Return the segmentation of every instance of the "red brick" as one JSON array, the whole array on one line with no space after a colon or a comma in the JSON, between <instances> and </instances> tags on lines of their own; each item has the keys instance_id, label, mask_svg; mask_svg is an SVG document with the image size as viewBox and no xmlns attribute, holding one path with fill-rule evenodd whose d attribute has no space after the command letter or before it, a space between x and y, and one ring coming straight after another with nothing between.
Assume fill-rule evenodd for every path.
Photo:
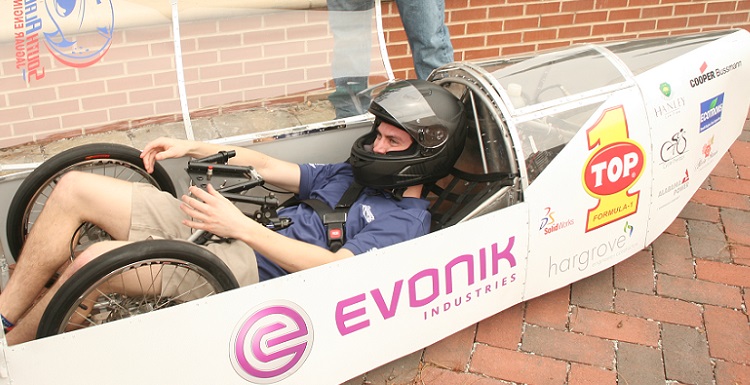
<instances>
[{"instance_id":1,"label":"red brick","mask_svg":"<svg viewBox=\"0 0 750 385\"><path fill-rule=\"evenodd\" d=\"M750 210L750 200L747 196L711 190L707 190L700 188L702 189L697 190L691 201L712 206L736 208L742 210Z\"/></svg>"},{"instance_id":2,"label":"red brick","mask_svg":"<svg viewBox=\"0 0 750 385\"><path fill-rule=\"evenodd\" d=\"M635 32L650 31L655 29L656 25L656 20L645 20L643 21L632 21L627 23L625 28L625 32Z\"/></svg>"},{"instance_id":3,"label":"red brick","mask_svg":"<svg viewBox=\"0 0 750 385\"><path fill-rule=\"evenodd\" d=\"M654 275L652 254L648 251L640 251L627 259L614 266L614 287L620 289L646 294L652 294L654 291Z\"/></svg>"},{"instance_id":4,"label":"red brick","mask_svg":"<svg viewBox=\"0 0 750 385\"><path fill-rule=\"evenodd\" d=\"M618 290L615 297L615 310L616 312L647 319L695 327L702 326L701 307L684 301Z\"/></svg>"},{"instance_id":5,"label":"red brick","mask_svg":"<svg viewBox=\"0 0 750 385\"><path fill-rule=\"evenodd\" d=\"M526 5L526 15L534 15L554 13L559 13L561 5L560 2L547 2L543 3L530 3Z\"/></svg>"},{"instance_id":6,"label":"red brick","mask_svg":"<svg viewBox=\"0 0 750 385\"><path fill-rule=\"evenodd\" d=\"M609 21L622 20L637 20L640 16L641 10L638 8L628 8L624 9L610 10L608 18Z\"/></svg>"},{"instance_id":7,"label":"red brick","mask_svg":"<svg viewBox=\"0 0 750 385\"><path fill-rule=\"evenodd\" d=\"M738 194L750 195L750 181L731 178L722 177L718 176L712 176L710 180L712 188L717 191L720 191Z\"/></svg>"},{"instance_id":8,"label":"red brick","mask_svg":"<svg viewBox=\"0 0 750 385\"><path fill-rule=\"evenodd\" d=\"M675 6L675 15L699 14L703 14L705 11L705 4L692 4L688 5L679 5Z\"/></svg>"},{"instance_id":9,"label":"red brick","mask_svg":"<svg viewBox=\"0 0 750 385\"><path fill-rule=\"evenodd\" d=\"M679 218L700 220L714 223L718 223L720 220L719 212L719 208L714 207L701 204L695 202L689 201L683 209L679 215Z\"/></svg>"},{"instance_id":10,"label":"red brick","mask_svg":"<svg viewBox=\"0 0 750 385\"><path fill-rule=\"evenodd\" d=\"M736 1L716 1L707 3L706 10L707 13L721 13L730 12L735 10Z\"/></svg>"},{"instance_id":11,"label":"red brick","mask_svg":"<svg viewBox=\"0 0 750 385\"><path fill-rule=\"evenodd\" d=\"M681 18L667 18L658 20L657 25L657 29L662 30L668 30L672 29L683 28L687 26L688 19L683 17Z\"/></svg>"},{"instance_id":12,"label":"red brick","mask_svg":"<svg viewBox=\"0 0 750 385\"><path fill-rule=\"evenodd\" d=\"M471 23L467 23L467 34L486 34L495 32L502 31L503 27L503 21L500 20L496 21L483 21Z\"/></svg>"},{"instance_id":13,"label":"red brick","mask_svg":"<svg viewBox=\"0 0 750 385\"><path fill-rule=\"evenodd\" d=\"M580 363L612 369L615 355L613 342L602 339L581 334L533 326L527 326L525 330L521 350L538 355L567 361ZM580 348L585 346L585 349Z\"/></svg>"},{"instance_id":14,"label":"red brick","mask_svg":"<svg viewBox=\"0 0 750 385\"><path fill-rule=\"evenodd\" d=\"M430 363L453 370L461 371L465 369L470 359L475 336L476 324L472 326L456 333L426 348L424 355L424 362Z\"/></svg>"},{"instance_id":15,"label":"red brick","mask_svg":"<svg viewBox=\"0 0 750 385\"><path fill-rule=\"evenodd\" d=\"M716 378L716 385L739 385L750 384L750 366L737 364L729 362L721 361L720 360L716 362L715 376Z\"/></svg>"},{"instance_id":16,"label":"red brick","mask_svg":"<svg viewBox=\"0 0 750 385\"><path fill-rule=\"evenodd\" d=\"M666 234L662 234L652 243L655 267L656 272L685 277L693 277L694 273L693 260L688 239Z\"/></svg>"},{"instance_id":17,"label":"red brick","mask_svg":"<svg viewBox=\"0 0 750 385\"><path fill-rule=\"evenodd\" d=\"M641 13L641 17L645 19L648 18L662 18L666 16L672 16L674 8L671 6L660 6L658 7L648 7L642 8ZM649 3L646 5L652 5L654 0L644 0L644 2ZM631 6L633 5L631 0Z\"/></svg>"},{"instance_id":18,"label":"red brick","mask_svg":"<svg viewBox=\"0 0 750 385\"><path fill-rule=\"evenodd\" d=\"M743 180L750 180L750 167L746 166L738 166L738 168L739 178Z\"/></svg>"},{"instance_id":19,"label":"red brick","mask_svg":"<svg viewBox=\"0 0 750 385\"><path fill-rule=\"evenodd\" d=\"M613 309L613 290L614 286L613 279L613 269L610 268L580 281L574 283L571 288L571 304L581 306L592 309L607 311Z\"/></svg>"},{"instance_id":20,"label":"red brick","mask_svg":"<svg viewBox=\"0 0 750 385\"><path fill-rule=\"evenodd\" d=\"M513 350L517 349L518 345L521 341L521 337L523 328L523 314L525 303L520 303L489 318L479 322L477 331L476 340L479 343L483 343L494 346Z\"/></svg>"},{"instance_id":21,"label":"red brick","mask_svg":"<svg viewBox=\"0 0 750 385\"><path fill-rule=\"evenodd\" d=\"M706 331L709 344L709 350L711 357L718 358L737 363L746 364L750 364L750 326L747 315L739 311L707 305L704 314L706 325Z\"/></svg>"},{"instance_id":22,"label":"red brick","mask_svg":"<svg viewBox=\"0 0 750 385\"><path fill-rule=\"evenodd\" d=\"M739 288L734 286L728 286L723 284L700 280L676 277L660 274L657 278L657 293L662 296L681 299L686 301L736 308L741 308L742 302L742 294Z\"/></svg>"},{"instance_id":23,"label":"red brick","mask_svg":"<svg viewBox=\"0 0 750 385\"><path fill-rule=\"evenodd\" d=\"M559 38L563 39L576 38L576 37L589 36L591 32L591 26L573 26L565 28L560 28L558 34Z\"/></svg>"},{"instance_id":24,"label":"red brick","mask_svg":"<svg viewBox=\"0 0 750 385\"><path fill-rule=\"evenodd\" d=\"M730 243L734 243L746 245L750 245L750 232L747 231L750 229L750 212L725 208L721 209L721 217L723 222L726 235Z\"/></svg>"},{"instance_id":25,"label":"red brick","mask_svg":"<svg viewBox=\"0 0 750 385\"><path fill-rule=\"evenodd\" d=\"M623 33L624 29L624 23L607 23L609 24L594 25L592 31L592 35L601 35L618 34Z\"/></svg>"},{"instance_id":26,"label":"red brick","mask_svg":"<svg viewBox=\"0 0 750 385\"><path fill-rule=\"evenodd\" d=\"M489 9L489 19L504 19L512 17L522 16L524 11L524 5L499 5L497 6L491 6ZM493 5L499 3L495 0L493 0Z\"/></svg>"},{"instance_id":27,"label":"red brick","mask_svg":"<svg viewBox=\"0 0 750 385\"><path fill-rule=\"evenodd\" d=\"M487 41L488 45L501 45L521 43L523 34L520 32L512 32L510 33L506 33L492 34L487 36Z\"/></svg>"},{"instance_id":28,"label":"red brick","mask_svg":"<svg viewBox=\"0 0 750 385\"><path fill-rule=\"evenodd\" d=\"M506 31L522 30L524 29L539 28L539 18L535 16L536 17L527 17L523 18L506 20L504 26Z\"/></svg>"},{"instance_id":29,"label":"red brick","mask_svg":"<svg viewBox=\"0 0 750 385\"><path fill-rule=\"evenodd\" d=\"M734 13L725 13L719 14L719 19L718 24L726 24L743 23L748 21L748 14L745 12L738 12Z\"/></svg>"},{"instance_id":30,"label":"red brick","mask_svg":"<svg viewBox=\"0 0 750 385\"><path fill-rule=\"evenodd\" d=\"M497 385L508 384L497 380L491 379L484 376L468 373L459 373L435 367L431 365L427 365L422 368L420 375L415 383L421 384L438 385Z\"/></svg>"},{"instance_id":31,"label":"red brick","mask_svg":"<svg viewBox=\"0 0 750 385\"><path fill-rule=\"evenodd\" d=\"M617 373L614 371L596 367L574 363L572 362L568 379L568 385L617 385Z\"/></svg>"},{"instance_id":32,"label":"red brick","mask_svg":"<svg viewBox=\"0 0 750 385\"><path fill-rule=\"evenodd\" d=\"M555 15L546 15L541 17L540 23L540 27L544 28L549 27L568 26L573 24L573 20L574 16L573 14L559 14Z\"/></svg>"},{"instance_id":33,"label":"red brick","mask_svg":"<svg viewBox=\"0 0 750 385\"><path fill-rule=\"evenodd\" d=\"M570 286L565 287L528 301L526 305L526 322L532 324L559 329L566 329L568 321L568 310L570 302Z\"/></svg>"},{"instance_id":34,"label":"red brick","mask_svg":"<svg viewBox=\"0 0 750 385\"><path fill-rule=\"evenodd\" d=\"M565 1L561 7L562 12L577 12L590 10L594 10L594 0L576 0L572 1Z\"/></svg>"},{"instance_id":35,"label":"red brick","mask_svg":"<svg viewBox=\"0 0 750 385\"><path fill-rule=\"evenodd\" d=\"M580 308L576 308L571 317L571 331L582 333L587 335L650 346L657 346L659 339L659 327L657 322L615 313L597 311Z\"/></svg>"},{"instance_id":36,"label":"red brick","mask_svg":"<svg viewBox=\"0 0 750 385\"><path fill-rule=\"evenodd\" d=\"M583 24L592 23L603 22L607 20L607 11L595 11L591 12L576 12L575 17L574 24Z\"/></svg>"},{"instance_id":37,"label":"red brick","mask_svg":"<svg viewBox=\"0 0 750 385\"><path fill-rule=\"evenodd\" d=\"M463 10L455 10L450 13L450 22L454 23L457 22L464 22L470 20L486 20L488 17L488 8L470 8Z\"/></svg>"},{"instance_id":38,"label":"red brick","mask_svg":"<svg viewBox=\"0 0 750 385\"><path fill-rule=\"evenodd\" d=\"M491 347L484 345L478 345L471 361L470 372L478 373L504 380L523 383L556 385L565 383L567 374L567 366L565 362L549 358L513 351Z\"/></svg>"},{"instance_id":39,"label":"red brick","mask_svg":"<svg viewBox=\"0 0 750 385\"><path fill-rule=\"evenodd\" d=\"M524 42L533 42L547 40L552 40L556 38L557 34L557 30L553 29L546 29L544 30L538 29L536 30L523 32L523 38L522 38Z\"/></svg>"},{"instance_id":40,"label":"red brick","mask_svg":"<svg viewBox=\"0 0 750 385\"><path fill-rule=\"evenodd\" d=\"M699 26L714 25L718 22L718 15L706 15L704 16L693 16L689 17L688 22L688 26L691 27Z\"/></svg>"},{"instance_id":41,"label":"red brick","mask_svg":"<svg viewBox=\"0 0 750 385\"><path fill-rule=\"evenodd\" d=\"M664 230L664 233L681 237L687 237L687 224L685 220L677 218Z\"/></svg>"},{"instance_id":42,"label":"red brick","mask_svg":"<svg viewBox=\"0 0 750 385\"><path fill-rule=\"evenodd\" d=\"M744 265L750 266L750 247L741 245L730 245L730 251L734 263Z\"/></svg>"},{"instance_id":43,"label":"red brick","mask_svg":"<svg viewBox=\"0 0 750 385\"><path fill-rule=\"evenodd\" d=\"M711 170L710 175L714 176L719 176L729 178L737 178L738 174L737 169L729 153L727 151L720 159L716 166Z\"/></svg>"},{"instance_id":44,"label":"red brick","mask_svg":"<svg viewBox=\"0 0 750 385\"><path fill-rule=\"evenodd\" d=\"M736 165L741 166L750 167L750 142L737 141L732 144L729 150L733 160Z\"/></svg>"},{"instance_id":45,"label":"red brick","mask_svg":"<svg viewBox=\"0 0 750 385\"><path fill-rule=\"evenodd\" d=\"M735 286L750 287L750 267L710 261L702 260L696 260L696 275L698 279L727 284Z\"/></svg>"},{"instance_id":46,"label":"red brick","mask_svg":"<svg viewBox=\"0 0 750 385\"><path fill-rule=\"evenodd\" d=\"M501 48L501 55L505 56L506 55L513 55L527 53L532 52L536 50L536 46L533 44L526 44L524 45L520 45L505 47Z\"/></svg>"}]
</instances>

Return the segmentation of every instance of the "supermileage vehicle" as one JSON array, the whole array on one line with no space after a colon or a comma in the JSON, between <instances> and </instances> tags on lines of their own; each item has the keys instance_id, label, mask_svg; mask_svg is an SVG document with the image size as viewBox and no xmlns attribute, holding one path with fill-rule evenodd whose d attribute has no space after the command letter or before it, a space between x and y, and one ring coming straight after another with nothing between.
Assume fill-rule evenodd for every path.
<instances>
[{"instance_id":1,"label":"supermileage vehicle","mask_svg":"<svg viewBox=\"0 0 750 385\"><path fill-rule=\"evenodd\" d=\"M750 106L750 33L742 29L697 34L580 45L523 56L449 64L435 70L428 80L449 90L462 101L469 116L466 145L451 174L437 183L429 196L434 227L429 235L294 274L239 288L225 269L182 258L186 251L128 249L124 265L93 266L86 281L64 291L51 316L46 313L38 340L2 348L0 384L156 383L161 384L260 384L339 383L433 343L516 304L561 288L615 265L651 244L674 220L740 134ZM221 156L200 160L178 159L164 162L152 177L139 170L137 149L95 145L73 149L28 170L2 177L0 187L15 198L0 209L5 214L4 257L11 264L56 180L68 170L123 170L117 177L142 178L176 194L210 174L225 172L238 184L238 204L261 204L258 221L275 221L266 196L253 197L260 185L251 170L223 170ZM366 111L366 102L394 80L386 59L381 61L377 35L368 29L367 40L377 43L367 53L369 84L354 95L365 106L355 115L217 139L212 142L245 146L294 162L332 162L347 159L353 141L371 129L374 117ZM137 266L186 265L213 286L212 294L164 308L147 298L125 298L105 292L104 282L119 271ZM84 326L71 327L76 310L98 290L97 317ZM83 228L77 240L82 246L107 235L94 228ZM255 10L239 17L270 20L271 13ZM367 15L375 32L380 19ZM359 354L363 347L388 346Z\"/></svg>"}]
</instances>

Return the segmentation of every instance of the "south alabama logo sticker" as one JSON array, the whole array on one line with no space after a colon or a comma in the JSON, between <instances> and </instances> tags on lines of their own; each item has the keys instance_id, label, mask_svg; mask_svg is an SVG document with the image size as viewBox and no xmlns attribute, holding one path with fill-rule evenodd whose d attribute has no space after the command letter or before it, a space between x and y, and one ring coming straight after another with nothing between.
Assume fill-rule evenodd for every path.
<instances>
[{"instance_id":1,"label":"south alabama logo sticker","mask_svg":"<svg viewBox=\"0 0 750 385\"><path fill-rule=\"evenodd\" d=\"M311 319L301 307L289 301L278 300L266 302L254 308L245 314L233 332L233 338L230 344L230 354L233 367L240 376L251 383L260 384L270 384L278 382L292 375L304 364L311 350L313 343L313 332Z\"/></svg>"},{"instance_id":2,"label":"south alabama logo sticker","mask_svg":"<svg viewBox=\"0 0 750 385\"><path fill-rule=\"evenodd\" d=\"M587 193L598 200L596 206L588 210L586 232L596 229L633 214L637 211L640 191L630 191L643 173L645 162L645 151L638 143L629 138L629 134L623 106L619 106L605 110L597 122L587 130L588 148L591 153L583 168L582 179L583 185Z\"/></svg>"}]
</instances>

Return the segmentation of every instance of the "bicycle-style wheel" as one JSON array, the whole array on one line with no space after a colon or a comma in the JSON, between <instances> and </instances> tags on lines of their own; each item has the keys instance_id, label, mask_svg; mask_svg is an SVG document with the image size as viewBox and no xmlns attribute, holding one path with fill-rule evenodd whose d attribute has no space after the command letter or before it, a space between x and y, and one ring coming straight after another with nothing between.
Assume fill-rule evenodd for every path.
<instances>
[{"instance_id":1,"label":"bicycle-style wheel","mask_svg":"<svg viewBox=\"0 0 750 385\"><path fill-rule=\"evenodd\" d=\"M237 288L239 284L227 266L217 257L205 248L188 242L176 240L149 240L132 243L107 252L85 265L66 281L52 299L41 319L36 338L41 338L155 311L186 302Z\"/></svg>"},{"instance_id":2,"label":"bicycle-style wheel","mask_svg":"<svg viewBox=\"0 0 750 385\"><path fill-rule=\"evenodd\" d=\"M124 145L97 143L80 146L61 152L43 163L26 177L19 187L10 204L6 225L8 248L12 257L17 260L21 249L33 225L52 191L63 174L73 170L109 176L128 181L149 183L176 196L175 188L169 175L161 165L157 164L152 174L146 173L138 150ZM102 240L110 239L109 235L99 228L90 224L84 224L78 232L78 246L84 246Z\"/></svg>"}]
</instances>

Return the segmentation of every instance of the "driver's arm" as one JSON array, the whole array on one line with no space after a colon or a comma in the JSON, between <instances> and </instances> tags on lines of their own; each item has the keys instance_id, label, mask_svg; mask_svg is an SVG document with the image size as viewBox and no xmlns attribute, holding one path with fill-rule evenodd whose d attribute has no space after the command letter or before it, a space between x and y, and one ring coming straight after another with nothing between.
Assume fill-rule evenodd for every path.
<instances>
[{"instance_id":1,"label":"driver's arm","mask_svg":"<svg viewBox=\"0 0 750 385\"><path fill-rule=\"evenodd\" d=\"M208 231L219 236L236 239L245 243L277 264L288 272L295 272L350 257L355 254L351 251L343 247L334 253L327 249L290 238L267 228L245 215L231 202L215 190L209 184L206 191L194 186L190 187L191 196L186 195L182 197L183 204L182 209L191 219L183 220L183 224L190 227Z\"/></svg>"},{"instance_id":2,"label":"driver's arm","mask_svg":"<svg viewBox=\"0 0 750 385\"><path fill-rule=\"evenodd\" d=\"M252 166L264 179L268 183L294 193L299 193L300 171L297 164L281 160L247 148L234 146L212 144L198 141L191 141L168 138L159 138L146 145L141 155L147 172L152 172L155 161L186 156L201 158L223 151L234 150L236 154L235 158L230 159L229 164L245 166Z\"/></svg>"}]
</instances>

